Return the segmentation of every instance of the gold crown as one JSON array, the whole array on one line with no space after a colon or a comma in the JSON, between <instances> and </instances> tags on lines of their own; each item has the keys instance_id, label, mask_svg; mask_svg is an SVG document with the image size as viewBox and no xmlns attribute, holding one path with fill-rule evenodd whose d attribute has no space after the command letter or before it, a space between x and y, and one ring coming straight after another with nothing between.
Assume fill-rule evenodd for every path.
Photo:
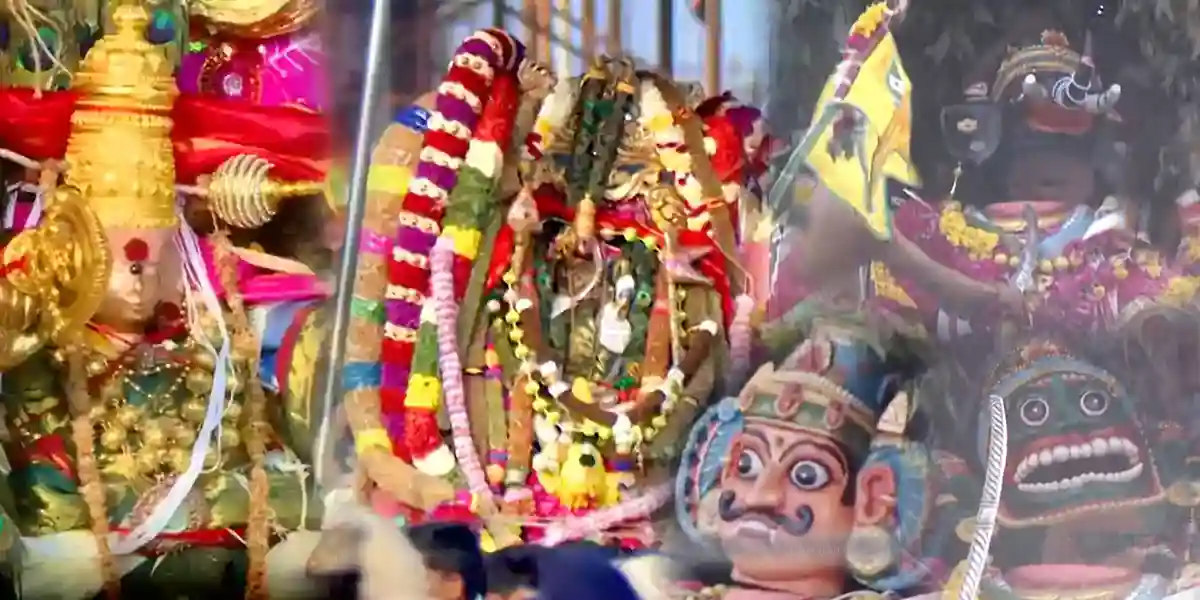
<instances>
[{"instance_id":1,"label":"gold crown","mask_svg":"<svg viewBox=\"0 0 1200 600\"><path fill-rule=\"evenodd\" d=\"M67 184L77 187L106 227L154 229L176 226L174 157L170 135L172 124L170 112L178 92L173 76L173 67L164 48L151 44L145 37L151 16L138 0L118 0L113 16L115 31L101 39L87 55L74 79L75 89L80 95L78 106L72 117L72 128L67 151Z\"/></svg>"}]
</instances>

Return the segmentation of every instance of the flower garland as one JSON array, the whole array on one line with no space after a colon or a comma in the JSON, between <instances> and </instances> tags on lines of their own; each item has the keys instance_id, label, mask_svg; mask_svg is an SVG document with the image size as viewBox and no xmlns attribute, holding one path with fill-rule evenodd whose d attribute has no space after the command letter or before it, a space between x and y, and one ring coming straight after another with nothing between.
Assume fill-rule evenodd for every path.
<instances>
[{"instance_id":1,"label":"flower garland","mask_svg":"<svg viewBox=\"0 0 1200 600\"><path fill-rule=\"evenodd\" d=\"M676 118L654 80L649 78L641 83L641 101L639 123L651 136L654 142L657 155L664 168L673 173L677 190L691 208L704 206L704 192L699 181L692 173L693 166L691 156L688 151L684 131L676 122Z\"/></svg>"},{"instance_id":2,"label":"flower garland","mask_svg":"<svg viewBox=\"0 0 1200 600\"><path fill-rule=\"evenodd\" d=\"M591 512L586 515L568 518L548 528L544 536L540 541L542 545L553 546L569 541L588 537L607 530L621 523L647 518L671 499L673 492L671 484L662 484L647 491L642 495L607 508Z\"/></svg>"},{"instance_id":3,"label":"flower garland","mask_svg":"<svg viewBox=\"0 0 1200 600\"><path fill-rule=\"evenodd\" d=\"M433 318L431 312L422 317L430 277L427 257L439 234L445 203L458 182L460 169L468 152L496 72L514 69L523 51L521 45L502 30L489 29L476 32L461 44L453 59L432 111L417 167L404 200L389 276L388 301L388 323L383 351L382 395L394 413L398 403L404 415L403 443L415 466L423 472L436 475L447 474L454 465L453 457L444 445L436 422L442 388L435 374L411 374L418 347L418 325ZM436 365L436 347L426 345Z\"/></svg>"},{"instance_id":4,"label":"flower garland","mask_svg":"<svg viewBox=\"0 0 1200 600\"><path fill-rule=\"evenodd\" d=\"M504 156L503 148L511 137L519 94L515 77L505 74L494 79L491 98L480 121L476 136L468 149L466 162L446 209L445 227L431 254L434 324L422 323L419 333L410 388L418 377L436 376L425 371L424 349L431 345L437 352L434 366L441 371L441 381L452 431L453 454L461 466L473 494L489 494L489 488L471 432L457 339L458 304L465 294L474 260L479 252L483 225L488 221L493 210L493 190L499 175Z\"/></svg>"},{"instance_id":5,"label":"flower garland","mask_svg":"<svg viewBox=\"0 0 1200 600\"><path fill-rule=\"evenodd\" d=\"M571 80L565 78L558 81L552 93L545 100L536 118L533 129L527 137L525 145L526 158L536 160L541 158L554 142L554 134L562 128L570 117L576 101L577 89Z\"/></svg>"},{"instance_id":6,"label":"flower garland","mask_svg":"<svg viewBox=\"0 0 1200 600\"><path fill-rule=\"evenodd\" d=\"M434 96L431 92L397 115L396 122L386 130L373 152L368 180L369 200L364 218L360 262L354 285L351 320L343 382L346 389L344 405L352 432L361 477L372 482L395 501L428 511L454 497L456 492L449 482L417 472L407 461L405 445L392 442L404 434L399 422L401 415L390 411L381 396L382 354L387 342L384 329L387 317L384 300L389 278L389 260L393 253L393 242L385 233L395 229L412 174L411 170L428 126Z\"/></svg>"}]
</instances>

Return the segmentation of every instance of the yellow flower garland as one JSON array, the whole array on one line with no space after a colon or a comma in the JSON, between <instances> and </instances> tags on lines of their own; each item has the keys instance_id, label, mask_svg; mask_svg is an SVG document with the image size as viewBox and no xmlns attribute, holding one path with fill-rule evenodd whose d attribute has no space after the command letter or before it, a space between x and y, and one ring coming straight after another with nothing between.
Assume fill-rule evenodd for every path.
<instances>
[{"instance_id":1,"label":"yellow flower garland","mask_svg":"<svg viewBox=\"0 0 1200 600\"><path fill-rule=\"evenodd\" d=\"M1000 239L998 234L986 231L969 225L958 203L951 203L939 215L939 230L952 245L966 250L971 260L981 260L991 257L994 253Z\"/></svg>"}]
</instances>

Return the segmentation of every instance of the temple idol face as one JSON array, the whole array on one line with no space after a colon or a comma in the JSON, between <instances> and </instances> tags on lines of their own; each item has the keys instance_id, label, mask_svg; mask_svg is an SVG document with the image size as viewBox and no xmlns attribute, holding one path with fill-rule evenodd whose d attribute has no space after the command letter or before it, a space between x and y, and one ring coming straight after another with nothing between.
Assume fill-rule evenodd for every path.
<instances>
[{"instance_id":1,"label":"temple idol face","mask_svg":"<svg viewBox=\"0 0 1200 600\"><path fill-rule=\"evenodd\" d=\"M853 521L853 503L847 501L847 487L853 485L853 476L843 450L826 437L807 433L780 423L751 419L735 440L728 464L720 480L716 531L739 576L758 582L784 582L824 576L841 570L842 550Z\"/></svg>"},{"instance_id":2,"label":"temple idol face","mask_svg":"<svg viewBox=\"0 0 1200 600\"><path fill-rule=\"evenodd\" d=\"M1005 496L1001 503L1001 517L1014 522L1048 522L1150 500L1162 493L1150 454L1142 435L1138 419L1133 413L1131 400L1115 382L1081 373L1052 373L1035 379L1020 387L1006 402L1013 417L1009 422L1010 452Z\"/></svg>"},{"instance_id":3,"label":"temple idol face","mask_svg":"<svg viewBox=\"0 0 1200 600\"><path fill-rule=\"evenodd\" d=\"M178 258L173 245L174 231L169 229L156 230L138 229L111 229L108 234L112 255L112 263L108 291L95 317L95 321L112 329L117 333L142 334L154 315L156 307L163 301L177 302Z\"/></svg>"},{"instance_id":4,"label":"temple idol face","mask_svg":"<svg viewBox=\"0 0 1200 600\"><path fill-rule=\"evenodd\" d=\"M1008 201L1060 202L1072 206L1089 203L1095 196L1095 170L1088 162L1061 149L1051 146L1039 151L1019 154L1013 158L1009 167L1005 183Z\"/></svg>"}]
</instances>

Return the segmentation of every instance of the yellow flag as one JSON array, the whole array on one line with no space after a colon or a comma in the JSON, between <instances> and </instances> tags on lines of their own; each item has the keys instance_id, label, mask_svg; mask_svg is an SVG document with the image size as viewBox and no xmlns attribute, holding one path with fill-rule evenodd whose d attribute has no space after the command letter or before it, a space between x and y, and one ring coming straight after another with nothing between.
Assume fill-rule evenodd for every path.
<instances>
[{"instance_id":1,"label":"yellow flag","mask_svg":"<svg viewBox=\"0 0 1200 600\"><path fill-rule=\"evenodd\" d=\"M818 103L813 127L821 131L805 157L812 173L827 189L863 216L872 232L881 239L891 239L891 213L886 194L886 181L893 178L907 185L916 185L919 181L910 159L911 117L911 83L903 67L894 39L888 32L866 58L843 102L861 112L863 131L849 155L832 156L829 151L829 143L840 106L829 105L837 80L836 75L828 82Z\"/></svg>"}]
</instances>

